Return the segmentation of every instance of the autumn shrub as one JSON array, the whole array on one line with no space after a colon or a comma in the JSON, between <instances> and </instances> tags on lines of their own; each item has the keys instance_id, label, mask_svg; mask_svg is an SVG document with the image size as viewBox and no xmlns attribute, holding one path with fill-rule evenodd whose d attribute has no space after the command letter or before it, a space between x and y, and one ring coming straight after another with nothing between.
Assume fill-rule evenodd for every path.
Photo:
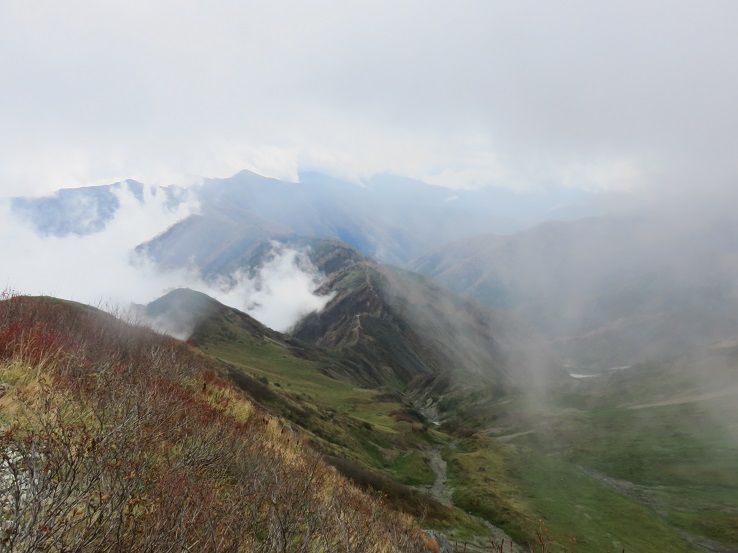
<instances>
[{"instance_id":1,"label":"autumn shrub","mask_svg":"<svg viewBox=\"0 0 738 553\"><path fill-rule=\"evenodd\" d=\"M279 420L246 401L240 391L218 375L224 368L184 344L123 322L97 310L55 300L15 296L0 301L0 381L11 367L25 367L33 376L15 380L3 400L6 420L0 431L0 551L111 552L136 551L147 552L334 552L437 551L436 542L424 534L410 518L393 512L378 498L370 497L349 483Z\"/></svg>"}]
</instances>

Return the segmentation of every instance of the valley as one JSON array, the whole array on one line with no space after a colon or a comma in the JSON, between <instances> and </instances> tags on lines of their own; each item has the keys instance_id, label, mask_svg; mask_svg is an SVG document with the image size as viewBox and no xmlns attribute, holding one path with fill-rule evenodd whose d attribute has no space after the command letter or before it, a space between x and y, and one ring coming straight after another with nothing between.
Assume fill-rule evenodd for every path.
<instances>
[{"instance_id":1,"label":"valley","mask_svg":"<svg viewBox=\"0 0 738 553\"><path fill-rule=\"evenodd\" d=\"M518 545L535 544L541 531L549 551L568 550L576 537L576 551L599 551L623 548L627 551L732 551L738 538L735 533L738 486L735 470L737 429L731 388L695 393L696 384L684 374L685 360L641 368L638 386L626 371L616 371L617 378L597 377L562 382L544 396L512 390L492 401L489 393L472 393L458 384L436 385L437 398L420 395L394 378L386 385L368 387L352 381L352 372L345 369L350 357L267 329L247 316L191 291L175 291L150 306L160 315L175 305L179 318L185 318L188 305L197 311L189 343L223 365L222 372L259 404L290 423L294 432L304 433L310 446L359 486L383 494L390 505L412 515L447 543L475 551L489 551L489 539L513 539ZM723 365L712 381L727 384L733 376L725 370L735 357L732 350L720 349L693 360L705 366ZM644 403L648 388L667 376L675 382L657 402ZM434 403L439 421L431 421L421 414L417 400Z\"/></svg>"},{"instance_id":2,"label":"valley","mask_svg":"<svg viewBox=\"0 0 738 553\"><path fill-rule=\"evenodd\" d=\"M543 395L512 390L493 401L495 384L477 381L491 390L473 393L458 384L436 384L437 397L432 399L439 420L431 421L421 414L422 404L432 398L393 378L387 384L368 388L351 383L351 372L343 372L339 381L325 374L340 374L329 363L345 363L347 358L284 336L276 341L257 339L232 326L229 336L213 331L212 322L195 328L192 342L252 380L240 382L241 387L307 433L313 446L338 462L339 469L355 481L386 494L392 503L420 518L427 527L444 534L449 541L481 545L496 526L520 544L536 543L538 531L546 527L550 550L566 549L576 537L577 551L599 551L623 548L627 551L732 551L737 538L729 530L737 522L733 510L738 503L738 483L735 479L737 418L728 391L694 394L699 384L685 371L691 362L713 367L712 385L736 381L728 368L736 361L733 351L717 350L698 355L694 360L676 360L633 369L636 376L623 369L607 376L559 381ZM654 397L648 386L658 387L663 398L654 405L642 403L643 397ZM370 312L377 313L377 305L362 303ZM672 379L671 388L664 387L662 378Z\"/></svg>"},{"instance_id":3,"label":"valley","mask_svg":"<svg viewBox=\"0 0 738 553\"><path fill-rule=\"evenodd\" d=\"M132 258L154 264L163 276L193 270L204 289L257 294L270 288L268 266L303 278L320 307L298 312L288 329L272 330L246 312L274 299L261 294L238 309L194 289L177 287L127 313L136 323L176 337L250 403L278 421L285 436L297 436L324 463L367 494L411 518L443 553L498 551L503 539L506 550L560 552L730 552L738 550L738 381L734 299L727 272L710 273L705 267L727 266L733 254L732 226L726 225L707 258L697 250L701 234L640 245L658 223L644 215L614 216L544 224L509 236L481 235L441 246L412 259L440 235L431 234L419 243L398 218L396 228L378 227L350 214L362 195L369 206L380 200L369 190L347 192L339 209L330 193L344 185L311 176L321 193L309 200L305 189L244 173L202 185L209 194L201 214L187 218L136 248ZM107 207L88 232L101 232L125 186L94 192ZM700 254L664 261L655 254L680 239L685 251ZM55 210L55 203L19 202L30 219L36 209ZM71 228L61 215L44 232L64 234ZM392 246L381 261L402 260L402 267L373 259L383 243ZM430 210L442 197L436 189L423 201ZM453 210L440 228L465 215ZM176 204L176 190L166 196Z\"/></svg>"},{"instance_id":4,"label":"valley","mask_svg":"<svg viewBox=\"0 0 738 553\"><path fill-rule=\"evenodd\" d=\"M738 32L738 1L361 1L48 1L2 0L0 20L0 553L738 553Z\"/></svg>"}]
</instances>

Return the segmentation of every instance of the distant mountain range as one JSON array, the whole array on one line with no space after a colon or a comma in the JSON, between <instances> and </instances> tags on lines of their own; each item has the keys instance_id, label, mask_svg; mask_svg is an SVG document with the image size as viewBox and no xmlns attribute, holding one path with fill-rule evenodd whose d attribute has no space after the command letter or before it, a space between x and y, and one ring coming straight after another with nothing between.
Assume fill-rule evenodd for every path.
<instances>
[{"instance_id":1,"label":"distant mountain range","mask_svg":"<svg viewBox=\"0 0 738 553\"><path fill-rule=\"evenodd\" d=\"M131 180L102 187L62 190L52 197L11 199L12 210L42 233L59 236L99 232L119 212L121 191L127 190L141 203L155 193L171 206L195 197L201 210L138 247L138 252L154 260L161 268L195 268L206 281L216 281L240 271L252 272L269 256L275 242L306 252L317 269L326 276L368 260L396 264L437 279L457 293L528 321L577 370L629 365L636 361L738 336L738 223L683 212L679 218L657 210L624 212L626 197L553 189L542 192L515 193L497 189L455 191L394 176L378 176L360 186L315 173L301 173L299 183L289 183L243 171L227 179L207 179L187 192L177 187L153 188ZM299 331L315 333L315 339L329 339L315 330L326 321L316 319ZM369 264L362 269L386 277L392 273ZM340 285L340 278L332 276L324 291ZM335 299L326 313L334 313Z\"/></svg>"},{"instance_id":2,"label":"distant mountain range","mask_svg":"<svg viewBox=\"0 0 738 553\"><path fill-rule=\"evenodd\" d=\"M473 539L468 551L487 551L489 534L523 544L540 543L542 521L553 529L554 541L575 534L584 550L672 551L727 550L738 543L734 528L738 485L735 477L738 379L738 222L656 209L528 225L545 215L540 203L518 219L513 203L484 204L493 191L460 193L386 177L359 187L317 175L303 175L302 184L286 183L245 172L228 179L212 179L193 190L200 202L200 213L184 219L136 248L163 268L196 268L206 285L262 274L261 270L280 250L297 249L325 306L303 315L287 332L277 332L247 314L195 290L178 288L133 311L142 321L187 342L160 338L145 329L114 323L114 342L124 350L99 348L109 315L65 300L17 297L0 302L0 354L6 352L3 385L10 398L34 388L17 381L15 351L41 359L35 379L46 369L46 354L60 355L63 378L48 378L80 392L88 381L76 372L92 359L90 384L106 373L141 393L150 406L169 405L179 414L178 389L237 420L259 419L257 436L272 432L285 447L296 438L359 486L379 491L394 508L416 517L432 532L431 550L454 550L451 541ZM180 188L154 189L129 181L107 187L62 191L50 198L14 198L12 209L43 234L59 236L98 233L124 208L123 200L145 203L155 194L173 206L186 200ZM148 384L163 384L140 360L149 358L179 380L153 395ZM67 335L89 313L95 313L83 333ZM42 309L27 320L17 317L34 305ZM259 410L241 403L242 391ZM497 218L495 208L516 217ZM504 235L495 225L511 225ZM236 394L221 377L241 389Z\"/></svg>"},{"instance_id":3,"label":"distant mountain range","mask_svg":"<svg viewBox=\"0 0 738 553\"><path fill-rule=\"evenodd\" d=\"M220 250L230 247L243 251L266 239L284 239L298 236L340 239L365 254L384 262L403 264L441 243L485 232L510 233L542 221L553 219L567 220L606 212L628 200L623 196L608 196L557 188L537 192L517 193L502 189L463 190L455 191L400 177L378 176L361 186L316 173L301 173L299 184L284 182L243 171L229 178L205 180L188 191L200 202L201 213L177 224L158 240L160 248L153 247L163 264L180 265L194 256L202 267L214 246ZM142 202L147 185L131 180L106 186L62 190L51 196L38 198L19 197L10 200L13 211L31 223L41 233L54 235L85 234L100 231L120 207L117 193L125 186ZM184 189L147 187L151 191L164 194L167 202L174 204L184 200ZM174 246L179 241L188 243L186 251Z\"/></svg>"}]
</instances>

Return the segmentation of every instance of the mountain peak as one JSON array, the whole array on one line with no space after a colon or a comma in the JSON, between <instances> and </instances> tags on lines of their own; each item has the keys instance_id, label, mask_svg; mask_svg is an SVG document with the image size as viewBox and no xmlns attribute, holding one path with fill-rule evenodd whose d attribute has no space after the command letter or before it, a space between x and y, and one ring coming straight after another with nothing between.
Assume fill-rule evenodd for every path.
<instances>
[{"instance_id":1,"label":"mountain peak","mask_svg":"<svg viewBox=\"0 0 738 553\"><path fill-rule=\"evenodd\" d=\"M256 338L277 336L278 334L247 314L227 306L203 293L186 288L179 288L171 291L143 307L143 314L157 329L170 334L178 338L198 340L212 331L216 327L234 337L245 334ZM235 327L240 332L234 332Z\"/></svg>"}]
</instances>

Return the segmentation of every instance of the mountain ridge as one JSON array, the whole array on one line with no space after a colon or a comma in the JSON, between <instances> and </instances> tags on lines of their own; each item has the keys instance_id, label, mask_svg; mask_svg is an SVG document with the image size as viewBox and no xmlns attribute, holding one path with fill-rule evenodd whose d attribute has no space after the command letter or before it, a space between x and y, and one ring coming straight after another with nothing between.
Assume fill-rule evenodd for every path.
<instances>
[{"instance_id":1,"label":"mountain ridge","mask_svg":"<svg viewBox=\"0 0 738 553\"><path fill-rule=\"evenodd\" d=\"M363 360L365 366L375 368L380 365L395 380L412 388L415 379L429 385L426 376L456 379L451 375L457 373L505 393L529 378L534 370L542 380L557 377L552 357L545 368L524 366L534 357L524 355L524 350L540 349L540 360L546 358L545 345L529 335L530 344L523 345L514 334L526 332L516 321L460 298L424 277L398 268L379 265L371 262L363 262L348 267L329 277L317 293L335 294L322 311L305 316L293 329L293 334L300 339L346 352Z\"/></svg>"},{"instance_id":2,"label":"mountain ridge","mask_svg":"<svg viewBox=\"0 0 738 553\"><path fill-rule=\"evenodd\" d=\"M484 232L512 232L549 218L558 211L564 219L603 211L605 203L600 196L557 189L520 194L501 189L469 190L453 190L391 175L378 175L359 185L317 173L300 173L300 183L290 183L243 170L230 177L205 179L200 184L187 188L173 186L157 187L129 181L91 188L63 189L52 195L36 198L19 197L10 200L10 209L43 233L60 236L72 233L83 235L102 231L121 206L116 195L125 188L140 201L144 190L163 195L170 206L195 199L201 204L199 213L220 235L235 239L244 235L244 229L233 229L234 221L262 239L271 239L294 235L340 239L367 255L385 262L404 264L431 249L435 244ZM193 236L189 231L193 222L170 228L170 234L180 232L190 240ZM563 205L580 205L581 212L567 215L552 208ZM196 256L203 252L193 251Z\"/></svg>"}]
</instances>

